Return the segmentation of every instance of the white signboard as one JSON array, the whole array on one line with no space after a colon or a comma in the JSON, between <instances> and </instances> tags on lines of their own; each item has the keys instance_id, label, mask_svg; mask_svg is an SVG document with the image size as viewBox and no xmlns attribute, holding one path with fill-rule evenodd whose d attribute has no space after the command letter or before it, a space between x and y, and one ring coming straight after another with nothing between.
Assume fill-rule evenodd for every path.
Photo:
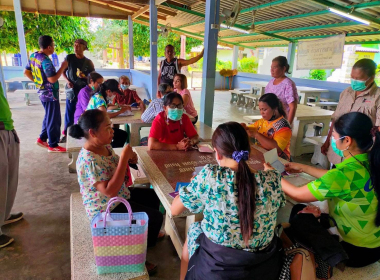
<instances>
[{"instance_id":1,"label":"white signboard","mask_svg":"<svg viewBox=\"0 0 380 280\"><path fill-rule=\"evenodd\" d=\"M341 34L343 35L334 36L322 39L309 41L298 41L297 58L296 70L315 69L330 69L341 68L344 50L345 34Z\"/></svg>"}]
</instances>

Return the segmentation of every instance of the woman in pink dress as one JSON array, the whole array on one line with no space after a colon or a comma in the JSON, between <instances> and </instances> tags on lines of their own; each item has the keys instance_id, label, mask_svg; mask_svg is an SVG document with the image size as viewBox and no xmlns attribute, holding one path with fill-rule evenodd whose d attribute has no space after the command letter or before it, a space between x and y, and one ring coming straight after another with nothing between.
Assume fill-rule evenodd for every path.
<instances>
[{"instance_id":1,"label":"woman in pink dress","mask_svg":"<svg viewBox=\"0 0 380 280\"><path fill-rule=\"evenodd\" d=\"M185 75L181 74L176 74L174 77L173 83L174 87L174 91L178 93L182 96L185 112L190 118L194 126L198 119L198 115L196 110L190 93L188 89L187 88L187 79Z\"/></svg>"},{"instance_id":2,"label":"woman in pink dress","mask_svg":"<svg viewBox=\"0 0 380 280\"><path fill-rule=\"evenodd\" d=\"M294 119L297 107L298 102L298 98L297 89L295 83L284 74L289 73L289 65L286 57L282 56L278 56L272 60L271 69L271 75L273 79L269 81L265 89L265 93L275 93L282 103L287 114L287 118L290 124L292 124Z\"/></svg>"}]
</instances>

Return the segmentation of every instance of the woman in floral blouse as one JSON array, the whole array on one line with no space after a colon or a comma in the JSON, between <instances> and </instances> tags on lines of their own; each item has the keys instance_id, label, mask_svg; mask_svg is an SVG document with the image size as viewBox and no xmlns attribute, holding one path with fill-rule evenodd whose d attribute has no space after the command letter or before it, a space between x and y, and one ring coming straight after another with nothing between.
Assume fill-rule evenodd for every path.
<instances>
[{"instance_id":1,"label":"woman in floral blouse","mask_svg":"<svg viewBox=\"0 0 380 280\"><path fill-rule=\"evenodd\" d=\"M247 133L240 124L232 122L219 125L214 133L212 139L218 165L206 165L200 173L194 178L188 186L180 189L179 194L172 203L171 211L173 215L178 215L187 209L193 213L203 213L204 217L202 221L194 223L190 226L184 247L181 262L181 279L204 279L206 274L209 280L217 276L221 279L231 279L231 274L236 279L261 279L259 275L263 275L263 279L278 279L281 266L281 258L274 232L278 210L285 205L285 197L280 185L280 174L276 171L259 171L253 174L246 162L249 157L250 145ZM230 274L235 261L238 268ZM242 267L246 260L250 260L246 267ZM216 264L220 269L214 269L212 264ZM215 250L213 257L210 250ZM227 269L221 269L224 265ZM252 263L256 264L253 268Z\"/></svg>"}]
</instances>

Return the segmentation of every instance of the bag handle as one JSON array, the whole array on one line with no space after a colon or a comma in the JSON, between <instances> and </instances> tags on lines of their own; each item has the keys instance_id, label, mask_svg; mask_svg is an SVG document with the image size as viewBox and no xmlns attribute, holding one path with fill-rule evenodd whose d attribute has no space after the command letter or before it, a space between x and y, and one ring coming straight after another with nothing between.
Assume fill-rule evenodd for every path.
<instances>
[{"instance_id":1,"label":"bag handle","mask_svg":"<svg viewBox=\"0 0 380 280\"><path fill-rule=\"evenodd\" d=\"M119 202L124 204L128 210L129 218L129 226L131 226L132 220L133 219L132 210L130 205L128 201L125 199L121 197L114 197L109 200L107 208L105 213L104 224L104 228L106 228L106 225L107 215L110 214L110 209L111 205L115 202Z\"/></svg>"}]
</instances>

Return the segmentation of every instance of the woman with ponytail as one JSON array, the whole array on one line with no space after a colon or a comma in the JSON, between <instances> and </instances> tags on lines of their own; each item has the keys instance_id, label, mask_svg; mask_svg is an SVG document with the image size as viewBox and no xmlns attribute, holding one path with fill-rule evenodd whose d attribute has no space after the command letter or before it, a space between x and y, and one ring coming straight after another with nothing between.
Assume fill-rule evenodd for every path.
<instances>
[{"instance_id":1,"label":"woman with ponytail","mask_svg":"<svg viewBox=\"0 0 380 280\"><path fill-rule=\"evenodd\" d=\"M158 211L160 202L153 189L131 188L132 182L129 164L137 164L137 156L133 151L131 145L126 145L119 156L115 153L110 144L113 137L113 132L110 119L106 113L97 109L85 111L83 115L79 118L78 124L71 126L69 130L69 135L77 139L85 138L86 142L79 153L76 166L78 177L79 186L86 212L90 220L101 212L105 212L110 198L115 197L121 197L127 199L131 206L133 212L146 212L149 218L148 229L148 247L155 246L159 234L163 219L162 214ZM127 209L123 203L116 203L111 206L111 211L115 213L127 213ZM151 273L157 266L147 262L147 269Z\"/></svg>"},{"instance_id":2,"label":"woman with ponytail","mask_svg":"<svg viewBox=\"0 0 380 280\"><path fill-rule=\"evenodd\" d=\"M277 211L285 205L285 197L280 184L280 174L276 171L259 171L253 174L247 163L250 152L250 142L246 131L241 125L235 122L229 122L218 126L214 133L212 138L217 164L209 164L193 179L189 185L180 189L179 194L174 200L171 207L172 215L178 215L187 209L193 213L203 213L204 217L202 221L194 223L190 226L181 259L181 279L226 279L278 279L282 260L274 230L276 225Z\"/></svg>"},{"instance_id":3,"label":"woman with ponytail","mask_svg":"<svg viewBox=\"0 0 380 280\"><path fill-rule=\"evenodd\" d=\"M110 110L119 108L115 106L108 106L108 100L116 94L120 94L121 92L119 88L119 83L114 79L109 79L99 86L99 90L93 94L87 106L87 110L98 109L107 113L109 118L114 118L128 110L130 110L130 106L121 106L120 110L116 112L107 112L107 109ZM115 126L113 128L114 132L114 136L113 140L111 144L113 148L123 147L128 139L128 134L126 131L122 130Z\"/></svg>"},{"instance_id":4,"label":"woman with ponytail","mask_svg":"<svg viewBox=\"0 0 380 280\"><path fill-rule=\"evenodd\" d=\"M378 200L380 193L380 133L378 127L373 127L373 123L367 115L357 112L352 112L343 115L336 120L333 127L331 146L335 153L344 158L343 162L337 164L335 169L325 170L297 163L290 163L286 165L287 172L295 173L304 172L319 178L302 187L296 187L286 180L282 178L282 186L285 193L294 200L301 202L307 202L328 200L330 216L335 220L340 234L343 239L341 243L349 258L346 265L354 267L362 267L378 261L380 257L380 211Z\"/></svg>"}]
</instances>

